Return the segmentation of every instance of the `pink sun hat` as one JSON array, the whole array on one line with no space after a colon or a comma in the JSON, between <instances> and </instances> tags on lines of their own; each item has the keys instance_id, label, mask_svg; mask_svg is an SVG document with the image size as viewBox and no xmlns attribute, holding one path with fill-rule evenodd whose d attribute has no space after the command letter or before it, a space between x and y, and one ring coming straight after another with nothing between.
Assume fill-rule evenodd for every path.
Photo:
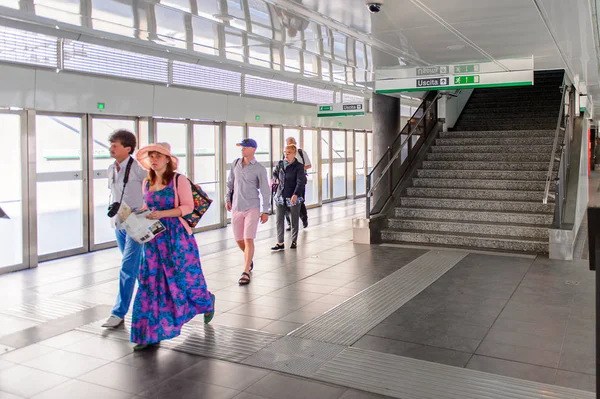
<instances>
[{"instance_id":1,"label":"pink sun hat","mask_svg":"<svg viewBox=\"0 0 600 399\"><path fill-rule=\"evenodd\" d=\"M149 152L157 152L169 157L173 165L173 169L177 171L179 159L171 153L171 148L170 144L166 143L156 143L144 147L137 151L136 155L136 159L144 169L149 170L151 169L151 163L149 157Z\"/></svg>"}]
</instances>

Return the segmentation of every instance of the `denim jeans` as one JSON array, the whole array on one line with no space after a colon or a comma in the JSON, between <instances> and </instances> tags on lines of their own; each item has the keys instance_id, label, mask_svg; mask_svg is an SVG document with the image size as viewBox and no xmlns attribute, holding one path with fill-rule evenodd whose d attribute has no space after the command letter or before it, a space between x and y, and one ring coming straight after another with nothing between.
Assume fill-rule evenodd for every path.
<instances>
[{"instance_id":1,"label":"denim jeans","mask_svg":"<svg viewBox=\"0 0 600 399\"><path fill-rule=\"evenodd\" d=\"M125 230L115 230L117 242L120 250L123 255L119 281L119 291L115 305L112 311L113 315L123 318L128 311L131 301L140 266L142 245L136 242L126 234Z\"/></svg>"}]
</instances>

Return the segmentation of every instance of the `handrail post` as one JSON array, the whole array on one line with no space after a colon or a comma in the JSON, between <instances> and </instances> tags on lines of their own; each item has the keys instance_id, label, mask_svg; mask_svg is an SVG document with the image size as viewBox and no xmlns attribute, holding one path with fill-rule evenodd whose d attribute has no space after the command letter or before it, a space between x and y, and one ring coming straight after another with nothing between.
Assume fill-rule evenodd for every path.
<instances>
[{"instance_id":1,"label":"handrail post","mask_svg":"<svg viewBox=\"0 0 600 399\"><path fill-rule=\"evenodd\" d=\"M392 194L392 174L393 168L390 168L388 171L388 196L389 198ZM388 153L387 151L388 159L388 164L389 164L392 158L392 148L390 147L388 147Z\"/></svg>"},{"instance_id":2,"label":"handrail post","mask_svg":"<svg viewBox=\"0 0 600 399\"><path fill-rule=\"evenodd\" d=\"M370 193L371 181L370 183L371 178L369 173L366 177L366 219L369 220L370 218L370 212L371 208L370 201L371 194Z\"/></svg>"},{"instance_id":3,"label":"handrail post","mask_svg":"<svg viewBox=\"0 0 600 399\"><path fill-rule=\"evenodd\" d=\"M559 204L563 201L560 200L561 193L560 184L561 183L559 177L554 178L555 186L555 212L554 216L555 222L555 228L560 228L561 224L562 216L562 206Z\"/></svg>"}]
</instances>

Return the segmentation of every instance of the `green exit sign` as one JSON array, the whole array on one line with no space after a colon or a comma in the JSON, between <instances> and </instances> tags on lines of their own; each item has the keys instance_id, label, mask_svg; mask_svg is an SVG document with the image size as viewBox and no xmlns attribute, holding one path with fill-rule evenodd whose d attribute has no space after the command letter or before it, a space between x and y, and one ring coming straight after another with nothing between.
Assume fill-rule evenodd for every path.
<instances>
[{"instance_id":1,"label":"green exit sign","mask_svg":"<svg viewBox=\"0 0 600 399\"><path fill-rule=\"evenodd\" d=\"M480 83L480 76L478 75L473 75L469 76L455 76L454 79L454 84L476 84Z\"/></svg>"},{"instance_id":2,"label":"green exit sign","mask_svg":"<svg viewBox=\"0 0 600 399\"><path fill-rule=\"evenodd\" d=\"M319 107L319 111L332 111L332 106L330 105L326 105L328 106L321 106Z\"/></svg>"},{"instance_id":3,"label":"green exit sign","mask_svg":"<svg viewBox=\"0 0 600 399\"><path fill-rule=\"evenodd\" d=\"M255 115L255 121L260 121L260 115Z\"/></svg>"},{"instance_id":4,"label":"green exit sign","mask_svg":"<svg viewBox=\"0 0 600 399\"><path fill-rule=\"evenodd\" d=\"M338 127L342 127L343 125L340 121L338 124Z\"/></svg>"},{"instance_id":5,"label":"green exit sign","mask_svg":"<svg viewBox=\"0 0 600 399\"><path fill-rule=\"evenodd\" d=\"M97 109L100 110L104 110L105 108L105 103L97 103Z\"/></svg>"},{"instance_id":6,"label":"green exit sign","mask_svg":"<svg viewBox=\"0 0 600 399\"><path fill-rule=\"evenodd\" d=\"M466 73L479 72L479 64L472 64L470 65L458 65L454 66L454 73Z\"/></svg>"}]
</instances>

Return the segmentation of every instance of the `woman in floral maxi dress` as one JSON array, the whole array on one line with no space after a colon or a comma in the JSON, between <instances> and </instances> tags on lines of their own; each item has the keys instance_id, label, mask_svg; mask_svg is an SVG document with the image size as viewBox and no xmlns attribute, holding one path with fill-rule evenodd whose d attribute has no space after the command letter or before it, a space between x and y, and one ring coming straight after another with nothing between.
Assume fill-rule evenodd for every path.
<instances>
[{"instance_id":1,"label":"woman in floral maxi dress","mask_svg":"<svg viewBox=\"0 0 600 399\"><path fill-rule=\"evenodd\" d=\"M134 350L140 350L164 340L173 338L178 336L184 324L199 314L204 314L205 323L211 322L214 312L214 295L209 292L202 272L198 247L190 228L181 216L191 213L193 206L192 192L187 177L176 174L178 159L171 154L169 144L161 143L145 147L137 153L137 158L141 165L149 170L149 177L144 187L145 206L153 211L147 218L160 220L166 229L151 241L144 244L138 280L139 285L134 304L131 329L131 341L137 344ZM175 178L179 179L176 187Z\"/></svg>"}]
</instances>

